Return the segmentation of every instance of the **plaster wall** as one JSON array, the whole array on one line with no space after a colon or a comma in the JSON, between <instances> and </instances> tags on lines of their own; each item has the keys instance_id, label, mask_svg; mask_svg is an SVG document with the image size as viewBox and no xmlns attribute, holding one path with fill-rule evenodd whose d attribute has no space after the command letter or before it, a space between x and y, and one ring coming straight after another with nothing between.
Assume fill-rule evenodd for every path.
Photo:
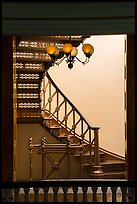
<instances>
[{"instance_id":1,"label":"plaster wall","mask_svg":"<svg viewBox=\"0 0 137 204\"><path fill-rule=\"evenodd\" d=\"M17 180L30 180L30 163L29 144L29 140L32 136L33 140L34 145L35 144L41 144L41 140L44 136L46 139L46 143L53 143L58 145L59 141L48 133L41 125L37 124L18 124L17 127ZM54 170L50 175L50 173L52 169L52 165L50 161L44 157L45 158L44 167L44 177L46 177L49 175L48 179L55 178L68 178L68 159L67 154L62 160L59 165L60 170L61 174L56 170ZM34 180L41 180L42 178L42 155L37 153L39 152L37 151L33 151L31 155L32 165L32 170L31 172L33 181ZM70 174L71 178L80 178L80 162L72 155L70 155ZM53 162L58 162L63 156L65 152L63 151L58 152L60 151L53 150L52 152L50 151L51 152L48 151L49 156L47 157Z\"/></svg>"},{"instance_id":2,"label":"plaster wall","mask_svg":"<svg viewBox=\"0 0 137 204\"><path fill-rule=\"evenodd\" d=\"M84 43L89 43L94 46L94 52L91 58L89 63L83 66L80 62L76 60L72 69L70 70L67 66L66 62L64 60L59 66L55 65L49 69L49 73L52 78L56 84L60 89L70 100L77 108L88 121L94 126L99 126L100 128L99 138L100 146L110 151L122 156L125 156L125 145L124 108L124 62L125 64L124 48L125 44L124 43L126 35L99 35L93 36L85 40ZM79 59L83 60L85 59L84 55L82 51L82 46L78 46L78 55Z\"/></svg>"}]
</instances>

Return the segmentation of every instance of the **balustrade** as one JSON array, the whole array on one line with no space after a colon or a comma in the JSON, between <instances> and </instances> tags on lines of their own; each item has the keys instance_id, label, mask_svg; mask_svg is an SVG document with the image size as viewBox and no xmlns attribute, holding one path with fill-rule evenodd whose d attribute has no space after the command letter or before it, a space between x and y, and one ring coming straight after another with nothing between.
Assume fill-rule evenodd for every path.
<instances>
[{"instance_id":1,"label":"balustrade","mask_svg":"<svg viewBox=\"0 0 137 204\"><path fill-rule=\"evenodd\" d=\"M100 202L134 202L135 196L135 182L131 181L128 181L124 179L119 180L113 179L109 180L101 179L97 180L93 179L60 179L56 180L36 181L24 181L16 182L2 183L2 202L58 202ZM130 189L132 189L133 194L128 199Z\"/></svg>"},{"instance_id":2,"label":"balustrade","mask_svg":"<svg viewBox=\"0 0 137 204\"><path fill-rule=\"evenodd\" d=\"M64 128L65 133L63 134L69 137L69 135L73 135L72 136L70 140L72 144L77 144L81 145L80 155L81 171L81 178L83 178L83 166L84 162L83 157L86 152L89 152L91 158L90 161L95 168L92 168L91 175L91 177L101 176L103 175L102 168L100 165L99 146L99 127L95 127L88 123L82 115L77 109L69 100L60 90L53 81L49 75L48 72L45 72L45 75L42 81L41 90L41 105L43 118L45 118L45 116L50 116L56 121L57 121L58 126ZM56 136L56 132L58 137L59 135L58 131L52 131ZM93 159L92 152L93 150L94 152L94 157ZM50 124L48 121L48 126L50 129ZM88 148L85 148L86 144Z\"/></svg>"}]
</instances>

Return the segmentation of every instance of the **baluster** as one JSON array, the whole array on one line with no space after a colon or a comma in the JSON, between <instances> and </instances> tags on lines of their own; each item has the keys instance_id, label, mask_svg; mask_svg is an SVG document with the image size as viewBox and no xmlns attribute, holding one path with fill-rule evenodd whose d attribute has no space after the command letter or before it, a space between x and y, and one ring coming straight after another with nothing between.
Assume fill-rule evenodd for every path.
<instances>
[{"instance_id":1,"label":"baluster","mask_svg":"<svg viewBox=\"0 0 137 204\"><path fill-rule=\"evenodd\" d=\"M45 90L46 92L45 87L45 77L44 75L43 81L43 85L42 89L43 87L42 94L42 100L43 98L42 103L42 107L45 108Z\"/></svg>"},{"instance_id":2,"label":"baluster","mask_svg":"<svg viewBox=\"0 0 137 204\"><path fill-rule=\"evenodd\" d=\"M14 191L14 201L17 202L19 201L19 194L20 188L15 188Z\"/></svg>"},{"instance_id":3,"label":"baluster","mask_svg":"<svg viewBox=\"0 0 137 204\"><path fill-rule=\"evenodd\" d=\"M82 144L81 153L80 152L81 160L81 178L83 178L83 169L84 159L83 155L84 157L84 143L83 139L84 141L83 128L83 120L81 117L81 134L82 140L80 140L80 144Z\"/></svg>"},{"instance_id":4,"label":"baluster","mask_svg":"<svg viewBox=\"0 0 137 204\"><path fill-rule=\"evenodd\" d=\"M67 202L67 195L68 187L62 187L64 193L63 202Z\"/></svg>"},{"instance_id":5,"label":"baluster","mask_svg":"<svg viewBox=\"0 0 137 204\"><path fill-rule=\"evenodd\" d=\"M98 136L99 137L98 135L99 127L95 127L93 128L94 130L94 165L92 169L91 176L92 177L101 177L103 175L102 166L100 166L100 162L99 147L99 140Z\"/></svg>"},{"instance_id":6,"label":"baluster","mask_svg":"<svg viewBox=\"0 0 137 204\"><path fill-rule=\"evenodd\" d=\"M51 115L51 100L52 102L51 97L51 82L49 80L49 96L48 100L49 104L49 112Z\"/></svg>"},{"instance_id":7,"label":"baluster","mask_svg":"<svg viewBox=\"0 0 137 204\"><path fill-rule=\"evenodd\" d=\"M67 144L67 156L68 160L67 158L68 166L68 179L70 176L70 145L71 147L70 137L68 137Z\"/></svg>"},{"instance_id":8,"label":"baluster","mask_svg":"<svg viewBox=\"0 0 137 204\"><path fill-rule=\"evenodd\" d=\"M31 157L33 150L33 140L34 139L30 138L29 143L29 151L30 149L29 154L29 160L30 164L29 173L30 180L32 180L32 157Z\"/></svg>"},{"instance_id":9,"label":"baluster","mask_svg":"<svg viewBox=\"0 0 137 204\"><path fill-rule=\"evenodd\" d=\"M73 127L75 127L75 110L73 108ZM74 136L75 139L75 128L73 128Z\"/></svg>"},{"instance_id":10,"label":"baluster","mask_svg":"<svg viewBox=\"0 0 137 204\"><path fill-rule=\"evenodd\" d=\"M98 135L99 128L95 128L94 131L94 136L95 140L94 141L94 147L95 145L94 149L95 148L94 152L95 158L94 165L96 166L100 166L100 162L99 151L99 142L98 138L99 140Z\"/></svg>"},{"instance_id":11,"label":"baluster","mask_svg":"<svg viewBox=\"0 0 137 204\"><path fill-rule=\"evenodd\" d=\"M122 202L126 202L126 197L127 191L127 187L121 187L122 195Z\"/></svg>"},{"instance_id":12,"label":"baluster","mask_svg":"<svg viewBox=\"0 0 137 204\"><path fill-rule=\"evenodd\" d=\"M92 187L93 195L93 202L97 202L97 192L96 194L98 187Z\"/></svg>"},{"instance_id":13,"label":"baluster","mask_svg":"<svg viewBox=\"0 0 137 204\"><path fill-rule=\"evenodd\" d=\"M102 202L107 202L107 193L106 195L107 191L107 187L101 187L103 193L103 197Z\"/></svg>"},{"instance_id":14,"label":"baluster","mask_svg":"<svg viewBox=\"0 0 137 204\"><path fill-rule=\"evenodd\" d=\"M44 172L46 176L46 169L44 168L45 160L45 154L44 156L45 152L45 148L46 142L45 136L44 139L43 137L41 141L42 151L42 179L44 179Z\"/></svg>"},{"instance_id":15,"label":"baluster","mask_svg":"<svg viewBox=\"0 0 137 204\"><path fill-rule=\"evenodd\" d=\"M34 189L35 196L34 197L34 202L38 202L38 197L39 187L35 188L37 187L32 188Z\"/></svg>"},{"instance_id":16,"label":"baluster","mask_svg":"<svg viewBox=\"0 0 137 204\"><path fill-rule=\"evenodd\" d=\"M49 187L45 187L43 188L44 192L44 202L48 202L48 195Z\"/></svg>"},{"instance_id":17,"label":"baluster","mask_svg":"<svg viewBox=\"0 0 137 204\"><path fill-rule=\"evenodd\" d=\"M29 194L30 188L24 188L24 194L25 192L24 197L24 202L28 202L29 200Z\"/></svg>"},{"instance_id":18,"label":"baluster","mask_svg":"<svg viewBox=\"0 0 137 204\"><path fill-rule=\"evenodd\" d=\"M77 194L78 190L78 187L72 187L73 189L74 194L73 195L73 202L78 202L78 198Z\"/></svg>"},{"instance_id":19,"label":"baluster","mask_svg":"<svg viewBox=\"0 0 137 204\"><path fill-rule=\"evenodd\" d=\"M48 80L46 83L46 74L44 77L44 109L46 105L46 94L48 87Z\"/></svg>"},{"instance_id":20,"label":"baluster","mask_svg":"<svg viewBox=\"0 0 137 204\"><path fill-rule=\"evenodd\" d=\"M128 187L128 202L135 202L135 188L131 187Z\"/></svg>"},{"instance_id":21,"label":"baluster","mask_svg":"<svg viewBox=\"0 0 137 204\"><path fill-rule=\"evenodd\" d=\"M65 101L65 118L64 116L65 120L65 127L67 130L67 103L66 99L64 99Z\"/></svg>"},{"instance_id":22,"label":"baluster","mask_svg":"<svg viewBox=\"0 0 137 204\"><path fill-rule=\"evenodd\" d=\"M112 195L112 202L116 202L116 193L117 187L111 187Z\"/></svg>"},{"instance_id":23,"label":"baluster","mask_svg":"<svg viewBox=\"0 0 137 204\"><path fill-rule=\"evenodd\" d=\"M89 146L90 149L89 148L90 156L90 164L94 163L93 162L92 157L92 153L91 149L92 150L91 137L91 129L92 128L88 127L89 131L89 136L90 148Z\"/></svg>"},{"instance_id":24,"label":"baluster","mask_svg":"<svg viewBox=\"0 0 137 204\"><path fill-rule=\"evenodd\" d=\"M83 202L87 202L87 193L88 187L82 187L83 195Z\"/></svg>"},{"instance_id":25,"label":"baluster","mask_svg":"<svg viewBox=\"0 0 137 204\"><path fill-rule=\"evenodd\" d=\"M58 193L59 187L53 187L54 197L54 202L58 202Z\"/></svg>"},{"instance_id":26,"label":"baluster","mask_svg":"<svg viewBox=\"0 0 137 204\"><path fill-rule=\"evenodd\" d=\"M58 109L59 103L59 94L57 90L57 108L56 106L57 114L57 121L58 123L59 115L59 107Z\"/></svg>"},{"instance_id":27,"label":"baluster","mask_svg":"<svg viewBox=\"0 0 137 204\"><path fill-rule=\"evenodd\" d=\"M13 194L11 193L13 193L12 189L2 189L2 202L13 202Z\"/></svg>"}]
</instances>

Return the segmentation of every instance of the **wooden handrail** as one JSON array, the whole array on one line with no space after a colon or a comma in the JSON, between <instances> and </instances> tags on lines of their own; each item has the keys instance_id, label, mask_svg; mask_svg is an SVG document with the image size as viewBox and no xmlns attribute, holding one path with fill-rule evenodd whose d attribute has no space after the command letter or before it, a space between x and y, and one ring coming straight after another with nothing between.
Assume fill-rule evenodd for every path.
<instances>
[{"instance_id":1,"label":"wooden handrail","mask_svg":"<svg viewBox=\"0 0 137 204\"><path fill-rule=\"evenodd\" d=\"M69 186L80 186L78 187L85 186L95 186L100 187L104 186L109 187L113 186L112 187L116 186L117 188L118 186L125 187L123 186L130 187L135 187L135 181L131 181L124 179L51 179L49 180L31 180L33 181L24 180L9 182L2 182L2 188L4 189L22 187L37 187L54 186L62 186L60 187Z\"/></svg>"},{"instance_id":2,"label":"wooden handrail","mask_svg":"<svg viewBox=\"0 0 137 204\"><path fill-rule=\"evenodd\" d=\"M73 103L72 105L72 103L62 92L57 86L53 80L52 79L48 72L46 70L46 75L49 80L50 80L52 84L55 88L62 96L64 99L65 97L65 99L70 105L77 113L84 121L93 131L94 127L95 126L92 126L88 121L87 123L87 119L86 121L84 117L80 112L74 105Z\"/></svg>"},{"instance_id":3,"label":"wooden handrail","mask_svg":"<svg viewBox=\"0 0 137 204\"><path fill-rule=\"evenodd\" d=\"M44 75L48 78L48 82L49 83L45 84L45 79L42 87L44 95L43 99L45 103L44 105L42 102L42 109L43 111L47 111L54 119L58 121L60 125L64 127L70 134L74 134L79 140L81 137L82 141L83 141L88 144L89 143L93 143L93 138L91 138L91 130L95 130L97 128L93 126L88 122L87 121L79 111L72 103L62 92L57 86L50 76L47 70ZM59 119L59 110L64 103L65 103L65 111L64 116L62 120ZM51 112L52 100L55 95L57 95L57 106L53 112ZM72 128L70 128L67 124L67 120L71 113L72 114L73 114ZM81 131L82 131L79 135L76 130L77 125L81 122ZM49 91L47 100L45 102L45 99L46 87L47 89L49 84ZM89 130L89 138L88 141L85 137L85 135ZM60 94L63 99L63 100L60 104L59 101L59 96ZM54 91L52 95L51 93L51 85L53 86L55 90ZM71 111L70 109L67 113L67 104L71 107ZM76 114L77 114L79 118L77 123L75 118ZM83 129L83 124L86 125L87 125L86 130ZM46 109L44 108L48 106L49 104L49 109ZM55 116L55 113L57 113L57 116ZM66 124L63 124L64 123Z\"/></svg>"},{"instance_id":4,"label":"wooden handrail","mask_svg":"<svg viewBox=\"0 0 137 204\"><path fill-rule=\"evenodd\" d=\"M108 180L100 179L97 180L93 179L51 179L53 180L29 181L24 181L26 180L12 182L2 183L2 202L39 202L40 196L43 202L50 202L51 190L52 188L53 194L52 193L53 202L69 202L70 200L70 196L68 199L68 190L72 190L71 191L72 202L79 202L80 200L80 195L78 194L82 194L82 200L84 203L89 202L113 202L117 202L120 198L122 203L123 202L135 202L135 181L128 181L124 179L120 180L112 179L111 180L107 179ZM60 196L59 189L60 188L61 188L63 192L63 196ZM110 193L111 191L111 195L110 197ZM109 190L109 192L106 191ZM30 192L31 189L31 194ZM39 191L42 190L41 192Z\"/></svg>"},{"instance_id":5,"label":"wooden handrail","mask_svg":"<svg viewBox=\"0 0 137 204\"><path fill-rule=\"evenodd\" d=\"M77 143L81 145L82 147L80 155L81 165L81 177L83 177L83 157L85 152L84 150L84 146L85 144L90 145L89 151L91 156L91 148L94 147L93 149L94 153L94 160L93 164L95 165L95 170L93 170L93 174L98 174L102 175L103 173L101 169L100 163L99 148L99 139L98 139L100 127L96 127L91 125L83 116L79 111L72 103L62 92L57 86L50 76L48 72L49 71L45 71L45 75L43 79L41 91L41 95L45 104L42 103L43 118L47 114L53 117L59 126L63 127L65 132L65 135L73 135L73 143ZM49 129L50 127L50 123L48 123L49 125ZM92 132L93 130L93 136L92 134L91 130Z\"/></svg>"}]
</instances>

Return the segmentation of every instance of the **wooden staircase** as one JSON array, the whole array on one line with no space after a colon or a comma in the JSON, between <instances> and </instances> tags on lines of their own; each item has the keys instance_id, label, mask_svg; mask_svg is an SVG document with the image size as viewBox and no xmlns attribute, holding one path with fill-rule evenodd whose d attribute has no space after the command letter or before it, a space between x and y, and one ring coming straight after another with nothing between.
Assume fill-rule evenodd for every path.
<instances>
[{"instance_id":1,"label":"wooden staircase","mask_svg":"<svg viewBox=\"0 0 137 204\"><path fill-rule=\"evenodd\" d=\"M96 144L95 133L98 129L87 122L82 115L70 101L66 97L59 89L51 78L48 73L45 69L49 68L50 64L49 58L45 61L48 63L42 62L46 59L35 59L29 58L27 59L20 56L19 52L17 52L18 55L16 64L17 69L16 73L17 83L17 123L37 123L47 130L51 135L59 140L61 144L68 144L68 141L71 146L77 146L74 156L81 163L83 171L83 178L84 176L84 172L88 172L89 178L93 167L96 166L96 162L99 162L103 172L101 178L125 178L125 160L124 158L107 151L99 147L99 159L95 158L95 150L97 154ZM19 51L20 47L16 50ZM81 150L82 152L82 158L81 155Z\"/></svg>"},{"instance_id":2,"label":"wooden staircase","mask_svg":"<svg viewBox=\"0 0 137 204\"><path fill-rule=\"evenodd\" d=\"M26 123L38 122L42 121L41 109L40 92L41 79L43 74L43 70L34 70L36 69L30 70L32 69L26 70L25 68L26 64L24 63L17 63L17 114L18 120L16 120L20 123ZM33 67L34 64L29 65Z\"/></svg>"}]
</instances>

